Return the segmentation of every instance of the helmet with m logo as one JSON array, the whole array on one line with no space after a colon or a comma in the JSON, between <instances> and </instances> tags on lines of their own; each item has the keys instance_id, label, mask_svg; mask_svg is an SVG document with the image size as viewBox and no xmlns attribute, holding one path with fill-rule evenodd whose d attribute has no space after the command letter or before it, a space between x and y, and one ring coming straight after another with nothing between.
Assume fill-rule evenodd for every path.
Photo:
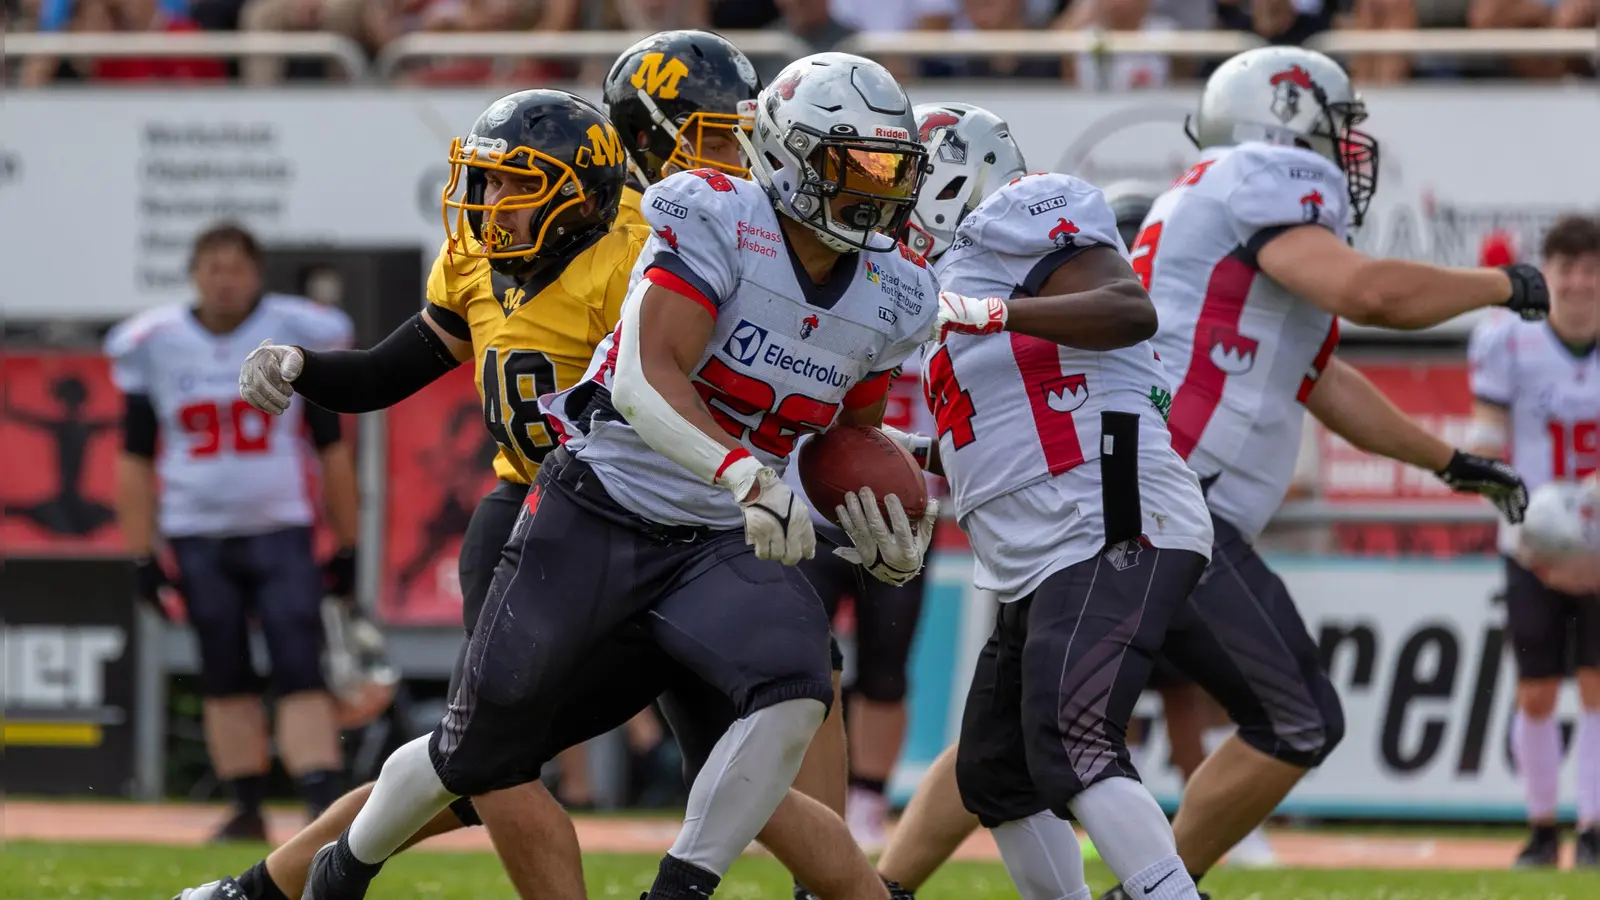
<instances>
[{"instance_id":1,"label":"helmet with m logo","mask_svg":"<svg viewBox=\"0 0 1600 900\"><path fill-rule=\"evenodd\" d=\"M524 278L537 262L561 258L584 247L608 229L616 215L626 177L625 154L621 140L603 113L589 101L560 90L530 90L511 94L494 102L479 116L468 136L452 140L449 157L451 174L442 196L443 215L452 255L488 259L496 272Z\"/></svg>"}]
</instances>

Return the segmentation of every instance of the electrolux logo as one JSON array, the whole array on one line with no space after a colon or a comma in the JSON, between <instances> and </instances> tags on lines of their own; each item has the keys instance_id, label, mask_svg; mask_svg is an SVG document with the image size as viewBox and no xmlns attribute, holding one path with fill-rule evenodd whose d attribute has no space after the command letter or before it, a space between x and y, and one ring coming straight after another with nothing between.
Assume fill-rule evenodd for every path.
<instances>
[{"instance_id":1,"label":"electrolux logo","mask_svg":"<svg viewBox=\"0 0 1600 900\"><path fill-rule=\"evenodd\" d=\"M745 320L740 321L724 345L723 351L740 364L750 366L754 364L767 340L769 334L766 329Z\"/></svg>"},{"instance_id":2,"label":"electrolux logo","mask_svg":"<svg viewBox=\"0 0 1600 900\"><path fill-rule=\"evenodd\" d=\"M767 329L746 320L741 319L723 346L723 352L740 364L747 367L766 366L797 375L806 380L837 387L843 387L850 383L849 360L818 348L807 348L806 352L798 354L784 347Z\"/></svg>"}]
</instances>

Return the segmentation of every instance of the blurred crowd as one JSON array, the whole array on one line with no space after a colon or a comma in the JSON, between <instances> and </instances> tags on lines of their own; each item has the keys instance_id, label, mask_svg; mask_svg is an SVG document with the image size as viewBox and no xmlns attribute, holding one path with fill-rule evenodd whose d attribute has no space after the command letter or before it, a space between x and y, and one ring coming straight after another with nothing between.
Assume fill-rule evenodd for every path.
<instances>
[{"instance_id":1,"label":"blurred crowd","mask_svg":"<svg viewBox=\"0 0 1600 900\"><path fill-rule=\"evenodd\" d=\"M1599 0L5 0L8 31L116 33L210 31L277 32L331 32L349 37L371 55L396 38L416 32L566 32L615 29L650 31L676 28L767 29L791 32L814 52L829 49L857 32L1108 29L1152 32L1210 28L1253 32L1275 43L1298 43L1329 29L1487 28L1492 29L1594 28ZM9 64L9 79L25 86L68 80L237 80L256 85L330 77L337 69L320 61L259 57L238 62L216 59L27 59ZM1120 56L1104 67L1087 58L993 57L893 62L903 76L1046 79L1114 89L1152 87L1204 74L1206 67L1157 56ZM1351 61L1358 83L1385 83L1418 77L1480 75L1550 78L1594 72L1588 61L1514 59L1490 64L1394 56L1362 56ZM580 63L532 58L510 59L438 59L405 72L404 81L424 84L527 83L563 78L598 79L609 60ZM767 75L778 71L789 59L763 58L757 62Z\"/></svg>"}]
</instances>

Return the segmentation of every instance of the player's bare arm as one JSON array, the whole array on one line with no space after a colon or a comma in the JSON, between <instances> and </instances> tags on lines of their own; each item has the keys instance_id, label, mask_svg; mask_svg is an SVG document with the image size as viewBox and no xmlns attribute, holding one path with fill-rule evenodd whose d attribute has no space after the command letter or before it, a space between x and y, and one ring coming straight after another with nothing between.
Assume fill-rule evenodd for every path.
<instances>
[{"instance_id":1,"label":"player's bare arm","mask_svg":"<svg viewBox=\"0 0 1600 900\"><path fill-rule=\"evenodd\" d=\"M622 343L637 345L637 370L630 364L628 350L620 351L612 401L651 445L678 461L664 444L672 444L678 436L653 429L654 419L644 407L650 405L645 390L655 393L702 436L722 448L717 454L719 469L725 456L743 449L734 438L718 426L690 378L712 336L715 320L698 302L661 286L649 286L637 307L637 325L629 334L626 311ZM642 377L646 384L641 385L635 376Z\"/></svg>"},{"instance_id":2,"label":"player's bare arm","mask_svg":"<svg viewBox=\"0 0 1600 900\"><path fill-rule=\"evenodd\" d=\"M1510 425L1508 408L1478 397L1473 404L1468 442L1472 453L1491 458L1506 459L1506 438Z\"/></svg>"},{"instance_id":3,"label":"player's bare arm","mask_svg":"<svg viewBox=\"0 0 1600 900\"><path fill-rule=\"evenodd\" d=\"M416 393L473 356L467 323L457 314L434 305L406 321L372 349L314 351L266 342L247 357L240 374L240 396L262 411L279 415L287 408L292 394L298 393L319 406L334 412L356 414L387 408Z\"/></svg>"},{"instance_id":4,"label":"player's bare arm","mask_svg":"<svg viewBox=\"0 0 1600 900\"><path fill-rule=\"evenodd\" d=\"M1061 345L1094 351L1108 351L1130 346L1154 337L1158 322L1155 307L1127 261L1111 246L1090 247L1056 269L1046 280L1038 297L1017 297L1007 302L1008 316L1006 330L1047 340Z\"/></svg>"},{"instance_id":5,"label":"player's bare arm","mask_svg":"<svg viewBox=\"0 0 1600 900\"><path fill-rule=\"evenodd\" d=\"M1520 522L1528 503L1527 491L1516 471L1506 463L1453 448L1428 432L1398 408L1356 368L1333 356L1306 400L1307 409L1324 425L1360 449L1431 471L1458 492L1480 493L1496 505L1509 522Z\"/></svg>"},{"instance_id":6,"label":"player's bare arm","mask_svg":"<svg viewBox=\"0 0 1600 900\"><path fill-rule=\"evenodd\" d=\"M1328 229L1314 224L1291 228L1273 238L1258 251L1256 261L1261 270L1296 295L1330 313L1357 324L1405 330L1431 327L1471 311L1501 305L1527 315L1542 314L1548 307L1548 292L1543 277L1533 267L1521 264L1500 268L1451 269L1398 259L1374 259L1355 250Z\"/></svg>"},{"instance_id":7,"label":"player's bare arm","mask_svg":"<svg viewBox=\"0 0 1600 900\"><path fill-rule=\"evenodd\" d=\"M1397 460L1430 471L1437 471L1447 467L1454 451L1450 445L1429 432L1404 413L1357 369L1334 355L1319 377L1306 402L1307 409L1329 429L1363 451Z\"/></svg>"},{"instance_id":8,"label":"player's bare arm","mask_svg":"<svg viewBox=\"0 0 1600 900\"><path fill-rule=\"evenodd\" d=\"M641 282L642 295L624 306L612 389L612 403L647 444L700 478L727 488L743 510L747 542L755 547L757 556L793 565L815 554L815 537L808 507L785 486L775 469L764 465L717 424L690 379L711 339L715 322L709 309L699 301L659 285Z\"/></svg>"}]
</instances>

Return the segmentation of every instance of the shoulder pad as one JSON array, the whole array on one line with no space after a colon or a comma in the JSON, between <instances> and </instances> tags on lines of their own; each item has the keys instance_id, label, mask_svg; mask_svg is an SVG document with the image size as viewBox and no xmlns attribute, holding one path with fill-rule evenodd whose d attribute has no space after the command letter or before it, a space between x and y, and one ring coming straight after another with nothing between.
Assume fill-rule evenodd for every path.
<instances>
[{"instance_id":1,"label":"shoulder pad","mask_svg":"<svg viewBox=\"0 0 1600 900\"><path fill-rule=\"evenodd\" d=\"M1123 251L1114 215L1100 190L1082 179L1060 173L1040 173L1015 179L986 198L961 224L950 253L962 249L964 239L975 245L994 252L1027 257L1041 256L1069 246L1107 245Z\"/></svg>"},{"instance_id":2,"label":"shoulder pad","mask_svg":"<svg viewBox=\"0 0 1600 900\"><path fill-rule=\"evenodd\" d=\"M1226 200L1229 211L1249 229L1306 224L1321 224L1342 236L1345 232L1348 201L1347 181L1342 171L1325 157L1301 148L1262 144L1246 144L1224 157L1223 168L1237 181Z\"/></svg>"}]
</instances>

